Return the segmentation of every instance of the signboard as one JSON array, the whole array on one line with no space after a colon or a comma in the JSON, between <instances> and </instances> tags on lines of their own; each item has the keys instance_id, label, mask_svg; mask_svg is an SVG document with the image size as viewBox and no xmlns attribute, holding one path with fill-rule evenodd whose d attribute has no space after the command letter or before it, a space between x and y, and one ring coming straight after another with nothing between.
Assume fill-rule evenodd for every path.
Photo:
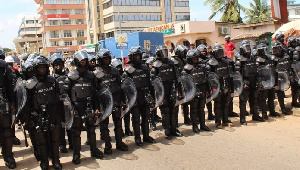
<instances>
[{"instance_id":1,"label":"signboard","mask_svg":"<svg viewBox=\"0 0 300 170\"><path fill-rule=\"evenodd\" d=\"M80 45L80 49L89 49L96 48L96 44L87 44L83 45Z\"/></svg>"},{"instance_id":2,"label":"signboard","mask_svg":"<svg viewBox=\"0 0 300 170\"><path fill-rule=\"evenodd\" d=\"M63 48L56 48L56 51L69 50L70 50L70 47L67 47Z\"/></svg>"},{"instance_id":3,"label":"signboard","mask_svg":"<svg viewBox=\"0 0 300 170\"><path fill-rule=\"evenodd\" d=\"M176 23L167 23L169 24L160 25L158 26L145 29L143 30L146 32L160 32L164 34L165 35L172 34L176 33L175 32L174 24Z\"/></svg>"},{"instance_id":4,"label":"signboard","mask_svg":"<svg viewBox=\"0 0 300 170\"><path fill-rule=\"evenodd\" d=\"M127 40L128 42L127 37L127 33L122 33L124 34L117 34L115 37L116 44L116 48L119 49L124 48L122 49L127 49L128 45Z\"/></svg>"},{"instance_id":5,"label":"signboard","mask_svg":"<svg viewBox=\"0 0 300 170\"><path fill-rule=\"evenodd\" d=\"M51 14L47 15L48 20L60 20L69 19L69 14Z\"/></svg>"},{"instance_id":6,"label":"signboard","mask_svg":"<svg viewBox=\"0 0 300 170\"><path fill-rule=\"evenodd\" d=\"M147 49L149 52L151 48L151 41L149 40L144 40L144 49Z\"/></svg>"}]
</instances>

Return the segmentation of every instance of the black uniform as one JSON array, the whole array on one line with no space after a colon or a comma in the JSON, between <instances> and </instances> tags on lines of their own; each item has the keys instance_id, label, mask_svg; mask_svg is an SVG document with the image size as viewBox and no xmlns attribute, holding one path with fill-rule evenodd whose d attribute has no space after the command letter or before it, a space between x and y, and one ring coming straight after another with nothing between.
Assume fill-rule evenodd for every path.
<instances>
[{"instance_id":1,"label":"black uniform","mask_svg":"<svg viewBox=\"0 0 300 170\"><path fill-rule=\"evenodd\" d=\"M12 122L11 117L12 112L11 111L11 107L15 99L13 88L15 83L15 75L14 75L11 67L7 65L7 63L2 59L0 59L0 132L2 148L2 151L5 163L8 168L14 169L16 166L15 160L13 156L12 150L13 140L14 134L11 127ZM0 55L4 57L4 52L1 47L0 51Z\"/></svg>"}]
</instances>

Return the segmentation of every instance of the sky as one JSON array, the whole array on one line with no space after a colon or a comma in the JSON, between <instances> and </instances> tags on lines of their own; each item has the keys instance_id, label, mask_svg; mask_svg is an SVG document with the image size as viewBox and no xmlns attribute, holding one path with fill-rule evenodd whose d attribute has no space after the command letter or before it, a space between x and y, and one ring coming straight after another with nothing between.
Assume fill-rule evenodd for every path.
<instances>
[{"instance_id":1,"label":"sky","mask_svg":"<svg viewBox=\"0 0 300 170\"><path fill-rule=\"evenodd\" d=\"M4 48L9 48L14 49L15 47L13 41L13 39L17 37L18 30L21 24L22 18L27 17L34 17L34 16L38 17L37 10L39 6L35 2L34 0L7 0L5 5L0 5L0 12L1 10L0 19L0 45ZM190 17L192 21L208 20L208 18L211 14L210 5L205 6L204 4L205 0L190 0L190 9L191 17ZM244 7L249 7L249 3L253 0L238 0ZM218 15L212 19L218 21L221 15ZM299 0L295 1L299 3Z\"/></svg>"}]
</instances>

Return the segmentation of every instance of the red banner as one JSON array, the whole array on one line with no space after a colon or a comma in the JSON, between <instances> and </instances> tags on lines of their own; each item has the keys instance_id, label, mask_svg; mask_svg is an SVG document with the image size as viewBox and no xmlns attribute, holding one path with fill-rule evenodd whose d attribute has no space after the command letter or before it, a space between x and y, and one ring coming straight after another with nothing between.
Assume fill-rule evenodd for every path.
<instances>
[{"instance_id":1,"label":"red banner","mask_svg":"<svg viewBox=\"0 0 300 170\"><path fill-rule=\"evenodd\" d=\"M48 17L46 18L69 18L69 14L50 14L46 16Z\"/></svg>"},{"instance_id":2,"label":"red banner","mask_svg":"<svg viewBox=\"0 0 300 170\"><path fill-rule=\"evenodd\" d=\"M272 17L277 20L283 23L287 23L288 21L288 15L287 4L287 0L271 0Z\"/></svg>"}]
</instances>

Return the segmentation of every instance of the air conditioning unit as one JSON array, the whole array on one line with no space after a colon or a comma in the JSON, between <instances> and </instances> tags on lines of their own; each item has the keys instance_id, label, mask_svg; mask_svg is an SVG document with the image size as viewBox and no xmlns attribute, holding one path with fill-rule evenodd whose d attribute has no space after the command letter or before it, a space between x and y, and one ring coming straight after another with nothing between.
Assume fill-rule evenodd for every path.
<instances>
[{"instance_id":1,"label":"air conditioning unit","mask_svg":"<svg viewBox=\"0 0 300 170\"><path fill-rule=\"evenodd\" d=\"M220 35L226 35L230 34L230 27L219 27L219 31Z\"/></svg>"}]
</instances>

